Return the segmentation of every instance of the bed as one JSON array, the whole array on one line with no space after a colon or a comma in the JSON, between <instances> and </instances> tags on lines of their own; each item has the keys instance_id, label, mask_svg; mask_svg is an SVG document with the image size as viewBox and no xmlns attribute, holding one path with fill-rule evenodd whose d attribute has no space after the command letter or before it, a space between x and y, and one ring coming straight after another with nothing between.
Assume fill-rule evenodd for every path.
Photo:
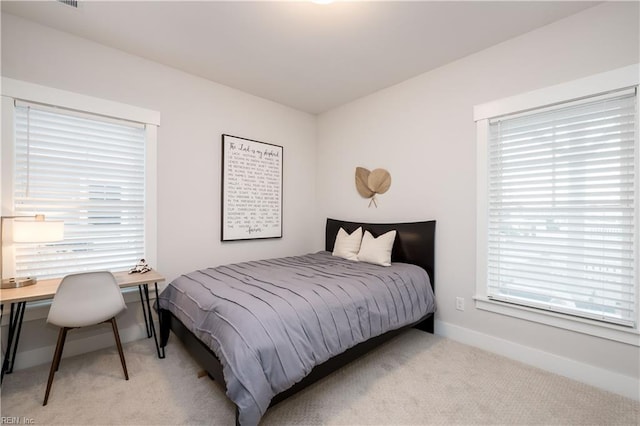
<instances>
[{"instance_id":1,"label":"bed","mask_svg":"<svg viewBox=\"0 0 640 426\"><path fill-rule=\"evenodd\" d=\"M245 426L257 424L267 408L281 401L393 337L410 326L433 333L434 297L434 251L435 221L404 223L370 224L327 219L326 228L325 251L299 256L248 262L195 271L176 278L160 295L158 301L162 347L166 346L171 331L212 378L224 386L227 395L236 406L236 422ZM396 233L391 257L392 265L388 267L347 260L331 255L340 228L351 234L360 227L376 237L394 229Z\"/></svg>"}]
</instances>

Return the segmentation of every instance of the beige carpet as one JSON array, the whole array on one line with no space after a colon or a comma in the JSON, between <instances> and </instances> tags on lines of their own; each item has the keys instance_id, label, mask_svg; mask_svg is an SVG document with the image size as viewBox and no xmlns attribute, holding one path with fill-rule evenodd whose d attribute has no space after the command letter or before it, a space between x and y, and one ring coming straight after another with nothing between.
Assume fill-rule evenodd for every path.
<instances>
[{"instance_id":1,"label":"beige carpet","mask_svg":"<svg viewBox=\"0 0 640 426\"><path fill-rule=\"evenodd\" d=\"M352 425L379 424L472 424L591 425L640 424L640 403L440 337L412 329L380 348L268 411L261 424L268 425L296 424L305 425L330 424ZM63 360L56 376L48 405L41 406L49 367L41 366L7 375L2 386L0 415L31 419L34 424L121 424L134 425L153 424L234 425L234 407L214 382L207 378L197 379L198 367L172 335L165 360L158 360L152 340L142 340L124 346L131 380L124 380L115 348Z\"/></svg>"}]
</instances>

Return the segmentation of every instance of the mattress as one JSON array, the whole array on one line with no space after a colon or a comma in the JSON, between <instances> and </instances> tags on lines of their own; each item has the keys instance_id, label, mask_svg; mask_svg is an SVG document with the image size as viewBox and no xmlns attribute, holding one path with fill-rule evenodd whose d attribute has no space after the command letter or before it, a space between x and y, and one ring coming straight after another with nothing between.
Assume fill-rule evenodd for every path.
<instances>
[{"instance_id":1,"label":"mattress","mask_svg":"<svg viewBox=\"0 0 640 426\"><path fill-rule=\"evenodd\" d=\"M365 340L418 321L426 315L435 311L435 303L428 275L422 268L411 264L395 263L388 267L346 260L332 255L328 252L319 252L306 255L241 263L200 270L177 277L159 296L159 306L172 312L189 330L212 350L221 362L228 396L238 407L240 424L245 425L257 424L274 396L301 380L317 365Z\"/></svg>"}]
</instances>

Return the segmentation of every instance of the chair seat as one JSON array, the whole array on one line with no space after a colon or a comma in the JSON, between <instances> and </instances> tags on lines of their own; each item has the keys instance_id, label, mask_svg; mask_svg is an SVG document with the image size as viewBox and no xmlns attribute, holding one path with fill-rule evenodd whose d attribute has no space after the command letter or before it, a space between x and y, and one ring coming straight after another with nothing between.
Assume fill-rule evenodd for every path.
<instances>
[{"instance_id":1,"label":"chair seat","mask_svg":"<svg viewBox=\"0 0 640 426\"><path fill-rule=\"evenodd\" d=\"M126 308L122 306L117 306L103 305L93 306L88 303L84 306L66 306L48 317L48 322L59 327L75 328L88 326L98 324L109 320L117 315Z\"/></svg>"}]
</instances>

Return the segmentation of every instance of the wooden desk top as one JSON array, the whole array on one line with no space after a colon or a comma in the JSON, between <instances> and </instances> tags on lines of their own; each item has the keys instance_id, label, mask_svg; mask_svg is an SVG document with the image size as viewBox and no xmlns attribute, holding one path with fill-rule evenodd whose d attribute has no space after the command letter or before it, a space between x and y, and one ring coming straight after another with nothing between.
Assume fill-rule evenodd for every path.
<instances>
[{"instance_id":1,"label":"wooden desk top","mask_svg":"<svg viewBox=\"0 0 640 426\"><path fill-rule=\"evenodd\" d=\"M36 284L29 286L17 288L3 289L0 290L0 301L2 304L26 301L44 300L53 298L58 288L62 278L49 279L39 280ZM142 274L138 273L129 274L127 271L115 272L114 275L120 287L123 288L147 284L159 283L165 281L164 277L154 270Z\"/></svg>"}]
</instances>

